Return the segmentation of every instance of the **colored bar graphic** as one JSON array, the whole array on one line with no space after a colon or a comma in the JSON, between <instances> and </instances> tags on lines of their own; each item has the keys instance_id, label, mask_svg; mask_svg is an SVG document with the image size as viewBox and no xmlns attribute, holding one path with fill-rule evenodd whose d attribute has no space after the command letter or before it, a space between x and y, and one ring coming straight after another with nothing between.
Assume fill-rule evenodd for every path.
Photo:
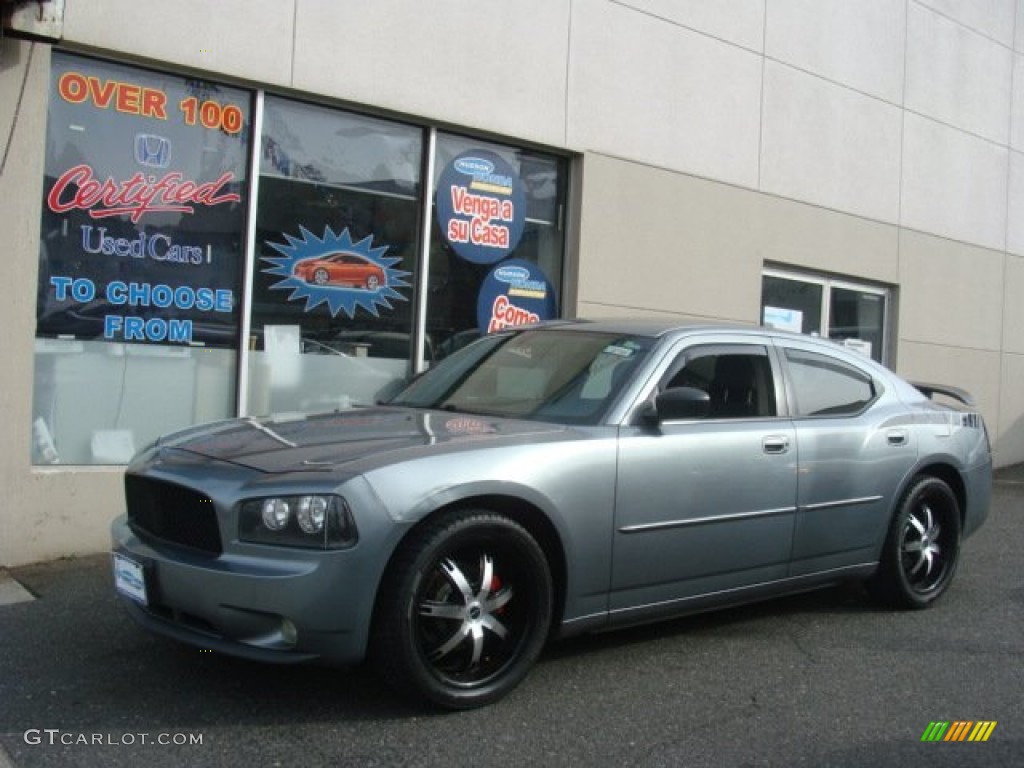
<instances>
[{"instance_id":1,"label":"colored bar graphic","mask_svg":"<svg viewBox=\"0 0 1024 768\"><path fill-rule=\"evenodd\" d=\"M966 741L983 742L988 740L997 725L997 721L931 721L921 737L921 742L961 742Z\"/></svg>"},{"instance_id":2,"label":"colored bar graphic","mask_svg":"<svg viewBox=\"0 0 1024 768\"><path fill-rule=\"evenodd\" d=\"M996 721L980 721L976 726L969 736L969 741L987 741L994 729L997 723Z\"/></svg>"}]
</instances>

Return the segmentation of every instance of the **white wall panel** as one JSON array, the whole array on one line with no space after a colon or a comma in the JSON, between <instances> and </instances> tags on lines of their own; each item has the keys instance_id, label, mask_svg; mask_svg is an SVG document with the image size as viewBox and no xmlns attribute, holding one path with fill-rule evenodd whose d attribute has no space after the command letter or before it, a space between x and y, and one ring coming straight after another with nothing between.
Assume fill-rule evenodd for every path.
<instances>
[{"instance_id":1,"label":"white wall panel","mask_svg":"<svg viewBox=\"0 0 1024 768\"><path fill-rule=\"evenodd\" d=\"M1007 234L1006 249L1012 253L1024 256L1024 154L1012 150L1009 154L1010 167L1007 212Z\"/></svg>"},{"instance_id":2,"label":"white wall panel","mask_svg":"<svg viewBox=\"0 0 1024 768\"><path fill-rule=\"evenodd\" d=\"M905 104L906 108L1002 144L1008 143L1008 133L1013 56L1009 49L923 7L911 3L909 7Z\"/></svg>"},{"instance_id":3,"label":"white wall panel","mask_svg":"<svg viewBox=\"0 0 1024 768\"><path fill-rule=\"evenodd\" d=\"M918 2L933 9L937 12L1008 46L1012 45L1014 40L1014 21L1016 0L911 0L910 5L914 6Z\"/></svg>"},{"instance_id":4,"label":"white wall panel","mask_svg":"<svg viewBox=\"0 0 1024 768\"><path fill-rule=\"evenodd\" d=\"M1024 52L1024 0L1016 0L1016 13L1014 21L1015 36L1014 39L1014 49L1018 52Z\"/></svg>"},{"instance_id":5,"label":"white wall panel","mask_svg":"<svg viewBox=\"0 0 1024 768\"><path fill-rule=\"evenodd\" d=\"M1013 54L1014 65L1012 95L1012 105L1010 139L1010 146L1019 151L1024 151L1024 55Z\"/></svg>"},{"instance_id":6,"label":"white wall panel","mask_svg":"<svg viewBox=\"0 0 1024 768\"><path fill-rule=\"evenodd\" d=\"M104 0L100 3L72 1L65 3L64 39L91 46L169 62L205 71L228 74L267 84L289 85L291 78L294 6L298 0L218 0L214 7L208 0Z\"/></svg>"},{"instance_id":7,"label":"white wall panel","mask_svg":"<svg viewBox=\"0 0 1024 768\"><path fill-rule=\"evenodd\" d=\"M1005 249L1008 149L917 115L905 113L901 221L904 226L1000 250Z\"/></svg>"},{"instance_id":8,"label":"white wall panel","mask_svg":"<svg viewBox=\"0 0 1024 768\"><path fill-rule=\"evenodd\" d=\"M751 187L756 186L762 61L760 56L626 7L593 1L574 4L569 83L568 143L572 148L597 151Z\"/></svg>"},{"instance_id":9,"label":"white wall panel","mask_svg":"<svg viewBox=\"0 0 1024 768\"><path fill-rule=\"evenodd\" d=\"M904 74L904 53L907 0L772 0L766 19L765 55L897 104L902 103Z\"/></svg>"},{"instance_id":10,"label":"white wall panel","mask_svg":"<svg viewBox=\"0 0 1024 768\"><path fill-rule=\"evenodd\" d=\"M442 3L422 3L405 0L299 0L295 36L302 41L295 54L294 87L304 90L551 144L564 142L565 108L565 82L570 0L524 0L514 3L490 3L484 11L476 0L446 0Z\"/></svg>"},{"instance_id":11,"label":"white wall panel","mask_svg":"<svg viewBox=\"0 0 1024 768\"><path fill-rule=\"evenodd\" d=\"M888 222L898 220L901 110L897 107L769 60L766 64L761 164L761 190Z\"/></svg>"},{"instance_id":12,"label":"white wall panel","mask_svg":"<svg viewBox=\"0 0 1024 768\"><path fill-rule=\"evenodd\" d=\"M757 51L763 51L765 7L765 0L618 0L619 3L738 45Z\"/></svg>"}]
</instances>

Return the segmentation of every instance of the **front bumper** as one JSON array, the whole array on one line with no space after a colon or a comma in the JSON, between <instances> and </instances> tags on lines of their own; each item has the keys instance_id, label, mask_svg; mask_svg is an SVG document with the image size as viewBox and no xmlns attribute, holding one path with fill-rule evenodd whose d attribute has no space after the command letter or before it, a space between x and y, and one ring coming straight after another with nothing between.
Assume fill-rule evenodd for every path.
<instances>
[{"instance_id":1,"label":"front bumper","mask_svg":"<svg viewBox=\"0 0 1024 768\"><path fill-rule=\"evenodd\" d=\"M334 551L312 551L267 547L267 558L226 552L216 557L142 539L130 528L125 515L112 522L112 551L143 567L146 603L118 593L133 619L150 631L199 647L254 660L278 663L294 663L318 659L337 664L357 663L364 657L372 612L377 575L369 572L363 561L364 548Z\"/></svg>"}]
</instances>

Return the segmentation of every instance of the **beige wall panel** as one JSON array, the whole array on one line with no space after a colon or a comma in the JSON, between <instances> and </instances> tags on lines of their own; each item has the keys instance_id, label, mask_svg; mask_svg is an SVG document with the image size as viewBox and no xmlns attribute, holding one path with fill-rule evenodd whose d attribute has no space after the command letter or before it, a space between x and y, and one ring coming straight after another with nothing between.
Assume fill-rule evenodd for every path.
<instances>
[{"instance_id":1,"label":"beige wall panel","mask_svg":"<svg viewBox=\"0 0 1024 768\"><path fill-rule=\"evenodd\" d=\"M758 52L763 51L765 11L765 0L617 0L622 5L632 7L649 14Z\"/></svg>"},{"instance_id":2,"label":"beige wall panel","mask_svg":"<svg viewBox=\"0 0 1024 768\"><path fill-rule=\"evenodd\" d=\"M1009 150L926 118L907 112L905 118L902 187L901 223L907 227L1000 250L1005 249L1006 233L1007 169Z\"/></svg>"},{"instance_id":3,"label":"beige wall panel","mask_svg":"<svg viewBox=\"0 0 1024 768\"><path fill-rule=\"evenodd\" d=\"M886 283L895 284L899 279L898 244L898 227L810 205L765 195L760 199L757 241L758 251L762 261L832 273Z\"/></svg>"},{"instance_id":4,"label":"beige wall panel","mask_svg":"<svg viewBox=\"0 0 1024 768\"><path fill-rule=\"evenodd\" d=\"M1005 255L1000 253L918 233L903 231L900 237L900 309L899 334L903 340L993 351L1000 351L1002 332L1002 303Z\"/></svg>"},{"instance_id":5,"label":"beige wall panel","mask_svg":"<svg viewBox=\"0 0 1024 768\"><path fill-rule=\"evenodd\" d=\"M1024 355L1016 354L1004 354L1002 357L1000 415L1000 421L994 435L994 446L997 461L1002 465L1024 462Z\"/></svg>"},{"instance_id":6,"label":"beige wall panel","mask_svg":"<svg viewBox=\"0 0 1024 768\"><path fill-rule=\"evenodd\" d=\"M901 338L899 342L899 359L897 372L907 380L951 385L965 389L975 397L979 409L986 421L994 446L998 440L1001 353L930 344L922 344Z\"/></svg>"},{"instance_id":7,"label":"beige wall panel","mask_svg":"<svg viewBox=\"0 0 1024 768\"><path fill-rule=\"evenodd\" d=\"M1018 355L1024 355L1024 258L1012 256L1006 257L1005 268L1004 294L1002 301L1003 323L1002 351ZM1024 378L1017 379L1016 386L1024 397ZM995 304L995 297L990 298Z\"/></svg>"},{"instance_id":8,"label":"beige wall panel","mask_svg":"<svg viewBox=\"0 0 1024 768\"><path fill-rule=\"evenodd\" d=\"M908 109L1001 144L1008 143L1008 133L1013 56L1010 49L914 3L909 3L908 24L905 105Z\"/></svg>"},{"instance_id":9,"label":"beige wall panel","mask_svg":"<svg viewBox=\"0 0 1024 768\"><path fill-rule=\"evenodd\" d=\"M293 23L296 0L198 0L105 0L94 2L73 0L65 4L65 41L213 72L232 75L262 83L290 85L294 36Z\"/></svg>"},{"instance_id":10,"label":"beige wall panel","mask_svg":"<svg viewBox=\"0 0 1024 768\"><path fill-rule=\"evenodd\" d=\"M620 4L590 1L574 3L569 78L567 141L570 147L608 154L754 188L757 183L762 57Z\"/></svg>"},{"instance_id":11,"label":"beige wall panel","mask_svg":"<svg viewBox=\"0 0 1024 768\"><path fill-rule=\"evenodd\" d=\"M601 306L609 311L619 308L750 322L757 322L760 303L760 268L757 229L745 223L759 219L757 193L590 153L584 159L578 305L591 310Z\"/></svg>"},{"instance_id":12,"label":"beige wall panel","mask_svg":"<svg viewBox=\"0 0 1024 768\"><path fill-rule=\"evenodd\" d=\"M765 68L760 188L764 191L801 200L895 224L899 215L899 191L902 114L899 108L776 62L766 61Z\"/></svg>"},{"instance_id":13,"label":"beige wall panel","mask_svg":"<svg viewBox=\"0 0 1024 768\"><path fill-rule=\"evenodd\" d=\"M0 544L0 566L9 567L61 557L102 552L110 548L110 522L124 511L123 468L89 468L79 467L65 470L41 469L19 473L17 494L10 505L14 509L4 509L0 515L9 514Z\"/></svg>"},{"instance_id":14,"label":"beige wall panel","mask_svg":"<svg viewBox=\"0 0 1024 768\"><path fill-rule=\"evenodd\" d=\"M873 0L869 2L850 2L846 0L773 0L766 20L765 51L768 56L892 103L901 104L903 96L906 0Z\"/></svg>"},{"instance_id":15,"label":"beige wall panel","mask_svg":"<svg viewBox=\"0 0 1024 768\"><path fill-rule=\"evenodd\" d=\"M4 365L0 366L0 409L4 422L4 438L0 442L0 484L5 500L0 506L0 568L76 553L97 552L109 546L108 521L121 510L120 471L34 471L29 464L30 448L36 289L46 116L51 47L5 38L0 46L0 151L4 150L10 135L10 149L0 170L0 232L4 233L6 269L5 298L0 305L0 324L4 329ZM17 97L25 88L20 104Z\"/></svg>"},{"instance_id":16,"label":"beige wall panel","mask_svg":"<svg viewBox=\"0 0 1024 768\"><path fill-rule=\"evenodd\" d=\"M298 0L296 39L303 41L295 53L294 86L300 89L551 144L564 143L566 61L568 56L569 0L526 0L514 3L489 3L485 9L475 0L448 0L442 3L425 3L408 0Z\"/></svg>"},{"instance_id":17,"label":"beige wall panel","mask_svg":"<svg viewBox=\"0 0 1024 768\"><path fill-rule=\"evenodd\" d=\"M1007 46L1012 45L1014 40L1014 21L1016 0L942 0L913 0L910 5L918 2L966 26L998 41Z\"/></svg>"},{"instance_id":18,"label":"beige wall panel","mask_svg":"<svg viewBox=\"0 0 1024 768\"><path fill-rule=\"evenodd\" d=\"M708 323L710 318L679 312L662 311L646 308L639 308L615 306L597 303L581 302L577 307L574 317L593 319L641 318L648 317L663 321L677 322L681 324L692 323ZM755 326L755 320L743 321L737 321L733 319L726 319L727 322L734 323L739 322Z\"/></svg>"}]
</instances>

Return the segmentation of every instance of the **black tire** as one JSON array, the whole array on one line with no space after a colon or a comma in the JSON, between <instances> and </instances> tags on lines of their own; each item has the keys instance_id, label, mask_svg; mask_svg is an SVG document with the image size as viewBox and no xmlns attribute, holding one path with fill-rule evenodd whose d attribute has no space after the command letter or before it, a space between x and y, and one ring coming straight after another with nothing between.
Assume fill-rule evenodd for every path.
<instances>
[{"instance_id":1,"label":"black tire","mask_svg":"<svg viewBox=\"0 0 1024 768\"><path fill-rule=\"evenodd\" d=\"M546 643L551 622L553 590L549 567L541 548L522 526L503 516L487 511L466 509L447 514L412 533L390 564L377 599L371 653L379 672L396 690L450 709L468 709L492 703L510 692L525 676Z\"/></svg>"},{"instance_id":2,"label":"black tire","mask_svg":"<svg viewBox=\"0 0 1024 768\"><path fill-rule=\"evenodd\" d=\"M958 501L947 484L937 477L921 476L914 480L902 498L890 526L883 549L878 570L867 584L870 593L881 602L892 607L920 609L928 607L944 593L952 581L958 564L961 538L961 519Z\"/></svg>"},{"instance_id":3,"label":"black tire","mask_svg":"<svg viewBox=\"0 0 1024 768\"><path fill-rule=\"evenodd\" d=\"M322 268L317 268L313 274L313 282L318 285L322 286L328 284L329 280L329 276L328 271Z\"/></svg>"},{"instance_id":4,"label":"black tire","mask_svg":"<svg viewBox=\"0 0 1024 768\"><path fill-rule=\"evenodd\" d=\"M376 290L379 286L379 280L376 275L372 275L367 277L365 283L365 290Z\"/></svg>"}]
</instances>

